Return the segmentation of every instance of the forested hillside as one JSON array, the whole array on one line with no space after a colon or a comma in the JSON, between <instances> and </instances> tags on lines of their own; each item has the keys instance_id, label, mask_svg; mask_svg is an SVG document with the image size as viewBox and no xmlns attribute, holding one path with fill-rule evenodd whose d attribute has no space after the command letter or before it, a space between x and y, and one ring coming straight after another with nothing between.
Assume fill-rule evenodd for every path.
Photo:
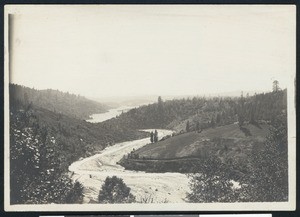
<instances>
[{"instance_id":1,"label":"forested hillside","mask_svg":"<svg viewBox=\"0 0 300 217\"><path fill-rule=\"evenodd\" d=\"M125 126L129 128L139 129L144 128L165 128L172 129L178 132L182 131L186 131L187 122L189 122L189 130L202 129L231 124L238 121L242 125L248 122L255 124L256 121L262 121L271 122L276 116L286 114L287 96L286 90L280 91L259 94L252 96L244 96L233 98L227 97L223 98L219 97L210 98L200 97L195 97L191 99L180 99L164 101L159 97L158 102L147 106L143 106L129 111L112 120L107 121L108 123L116 125Z\"/></svg>"},{"instance_id":2,"label":"forested hillside","mask_svg":"<svg viewBox=\"0 0 300 217\"><path fill-rule=\"evenodd\" d=\"M126 155L119 163L127 169L139 171L156 172L174 172L189 173L191 191L187 197L188 201L200 203L207 202L253 202L288 201L288 160L287 153L288 149L287 132L287 95L286 90L278 90L269 93L261 94L250 97L230 98L214 98L210 99L198 98L168 101L164 102L160 100L155 104L131 111L115 120L136 127L167 127L178 131L170 137L151 143L149 137L149 144ZM165 125L160 119L166 120Z\"/></svg>"},{"instance_id":3,"label":"forested hillside","mask_svg":"<svg viewBox=\"0 0 300 217\"><path fill-rule=\"evenodd\" d=\"M15 84L10 84L9 89L10 97L14 99L13 103L18 104L29 104L31 103L37 106L54 112L63 114L81 119L88 119L91 114L98 113L102 113L107 111L108 106L102 104L88 99L82 96L77 95L63 92L56 90L49 89L45 90L38 90ZM10 106L15 106L14 104Z\"/></svg>"},{"instance_id":4,"label":"forested hillside","mask_svg":"<svg viewBox=\"0 0 300 217\"><path fill-rule=\"evenodd\" d=\"M16 94L10 94L10 161L11 187L11 204L28 203L81 203L82 197L82 188L79 183L73 183L67 174L69 165L80 158L92 155L96 153L104 148L117 142L140 138L146 136L142 133L134 130L117 128L107 124L94 124L69 116L42 108L35 104L35 101L30 102L19 96L15 98Z\"/></svg>"}]
</instances>

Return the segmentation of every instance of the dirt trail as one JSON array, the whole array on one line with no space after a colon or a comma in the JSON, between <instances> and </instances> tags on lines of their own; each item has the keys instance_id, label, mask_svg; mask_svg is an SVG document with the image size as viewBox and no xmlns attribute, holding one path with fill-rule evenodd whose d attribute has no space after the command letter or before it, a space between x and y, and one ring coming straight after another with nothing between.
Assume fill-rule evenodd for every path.
<instances>
[{"instance_id":1,"label":"dirt trail","mask_svg":"<svg viewBox=\"0 0 300 217\"><path fill-rule=\"evenodd\" d=\"M183 202L189 189L188 184L188 179L186 175L178 173L146 173L126 170L121 166L116 163L125 155L129 153L134 149L137 149L149 143L149 138L119 143L113 146L108 147L98 154L73 163L68 169L73 172L72 179L81 182L85 189L83 194L85 194L84 203L88 203L92 201L97 201L100 188L107 176L112 176L114 175L123 179L124 181L131 189L132 194L136 196L137 201L146 201L156 203L168 202L169 203L178 203ZM172 131L166 130L158 130L158 136L161 138L172 133Z\"/></svg>"}]
</instances>

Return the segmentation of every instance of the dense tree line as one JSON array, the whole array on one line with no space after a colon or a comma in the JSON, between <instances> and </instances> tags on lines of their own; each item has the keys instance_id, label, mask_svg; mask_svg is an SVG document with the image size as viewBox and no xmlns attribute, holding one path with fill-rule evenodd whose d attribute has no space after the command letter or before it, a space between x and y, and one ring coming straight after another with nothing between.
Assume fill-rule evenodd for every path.
<instances>
[{"instance_id":1,"label":"dense tree line","mask_svg":"<svg viewBox=\"0 0 300 217\"><path fill-rule=\"evenodd\" d=\"M107 106L78 95L63 92L56 90L49 89L45 90L38 90L30 88L15 84L10 84L9 90L10 92L10 96L14 98L14 104L29 104L31 103L39 107L47 109L54 112L63 114L81 119L88 119L91 114L98 113L106 112L108 108ZM15 106L13 103L11 106Z\"/></svg>"},{"instance_id":2,"label":"dense tree line","mask_svg":"<svg viewBox=\"0 0 300 217\"><path fill-rule=\"evenodd\" d=\"M212 97L214 98L197 97L185 99L179 99L164 101L160 98L157 103L152 104L133 109L126 113L122 114L117 118L107 121L116 125L117 125L135 129L148 128L165 128L174 129L177 131L190 131L199 130L211 127L215 127L239 122L240 126L242 127L244 123L250 122L254 124L260 121L272 122L276 116L285 112L287 103L287 94L286 90L279 90L275 92L256 94L254 96L228 97ZM187 127L187 121L189 122Z\"/></svg>"}]
</instances>

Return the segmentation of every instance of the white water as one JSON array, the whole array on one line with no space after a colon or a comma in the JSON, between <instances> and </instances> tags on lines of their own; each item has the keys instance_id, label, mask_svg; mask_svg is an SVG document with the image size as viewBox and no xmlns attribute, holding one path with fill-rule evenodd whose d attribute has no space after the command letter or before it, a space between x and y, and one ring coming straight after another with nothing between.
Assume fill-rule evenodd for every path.
<instances>
[{"instance_id":1,"label":"white water","mask_svg":"<svg viewBox=\"0 0 300 217\"><path fill-rule=\"evenodd\" d=\"M87 121L93 123L97 123L102 122L115 117L121 114L123 113L121 112L126 112L135 107L124 106L122 106L120 107L108 110L107 112L103 113L94 114L90 116L92 118L85 121Z\"/></svg>"},{"instance_id":2,"label":"white water","mask_svg":"<svg viewBox=\"0 0 300 217\"><path fill-rule=\"evenodd\" d=\"M126 170L121 166L116 163L125 155L131 152L133 148L137 149L149 143L149 138L145 138L116 144L116 145L105 148L101 153L95 155L73 163L68 169L73 173L72 178L74 181L78 181L85 187L84 196L85 194L84 203L88 203L92 200L97 201L100 188L107 176L116 176L123 179L127 186L131 187L131 193L136 197L137 201L141 201L146 198L152 198L152 202L157 203L167 202L170 203L178 203L183 202L189 189L188 184L189 180L186 175L178 173L153 173L139 172ZM158 136L161 138L172 133L172 131L166 130L158 130Z\"/></svg>"}]
</instances>

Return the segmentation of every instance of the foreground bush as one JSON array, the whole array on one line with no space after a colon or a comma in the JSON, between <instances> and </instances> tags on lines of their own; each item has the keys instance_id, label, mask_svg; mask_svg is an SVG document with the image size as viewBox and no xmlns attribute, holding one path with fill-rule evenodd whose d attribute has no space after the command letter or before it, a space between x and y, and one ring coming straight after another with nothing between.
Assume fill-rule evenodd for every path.
<instances>
[{"instance_id":1,"label":"foreground bush","mask_svg":"<svg viewBox=\"0 0 300 217\"><path fill-rule=\"evenodd\" d=\"M99 203L130 203L135 202L135 197L130 193L131 189L124 183L123 179L113 176L111 177L107 177L105 180L104 184L103 184L99 193L98 199Z\"/></svg>"}]
</instances>

